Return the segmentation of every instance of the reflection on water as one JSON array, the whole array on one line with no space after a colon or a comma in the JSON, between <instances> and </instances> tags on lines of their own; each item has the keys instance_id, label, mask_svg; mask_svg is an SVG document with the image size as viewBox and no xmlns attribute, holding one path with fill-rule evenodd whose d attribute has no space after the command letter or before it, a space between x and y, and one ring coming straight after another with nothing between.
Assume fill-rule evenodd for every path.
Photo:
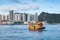
<instances>
[{"instance_id":1,"label":"reflection on water","mask_svg":"<svg viewBox=\"0 0 60 40\"><path fill-rule=\"evenodd\" d=\"M42 31L33 31L28 29L28 25L0 25L0 40L60 40L60 24L54 24L56 25L50 24L45 24L43 25L47 28Z\"/></svg>"}]
</instances>

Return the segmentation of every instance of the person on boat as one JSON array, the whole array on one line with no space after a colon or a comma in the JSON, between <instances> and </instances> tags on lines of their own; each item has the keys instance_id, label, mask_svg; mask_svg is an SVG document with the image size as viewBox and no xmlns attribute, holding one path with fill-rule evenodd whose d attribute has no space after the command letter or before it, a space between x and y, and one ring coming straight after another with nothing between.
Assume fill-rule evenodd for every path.
<instances>
[{"instance_id":1,"label":"person on boat","mask_svg":"<svg viewBox=\"0 0 60 40\"><path fill-rule=\"evenodd\" d=\"M31 25L31 22L28 22L29 26Z\"/></svg>"},{"instance_id":2,"label":"person on boat","mask_svg":"<svg viewBox=\"0 0 60 40\"><path fill-rule=\"evenodd\" d=\"M32 23L34 22L30 23L29 27L30 29L34 29L34 23Z\"/></svg>"},{"instance_id":3,"label":"person on boat","mask_svg":"<svg viewBox=\"0 0 60 40\"><path fill-rule=\"evenodd\" d=\"M31 25L33 26L34 24L32 21Z\"/></svg>"},{"instance_id":4,"label":"person on boat","mask_svg":"<svg viewBox=\"0 0 60 40\"><path fill-rule=\"evenodd\" d=\"M43 23L42 22L38 22L36 28L36 29L39 28L43 28Z\"/></svg>"}]
</instances>

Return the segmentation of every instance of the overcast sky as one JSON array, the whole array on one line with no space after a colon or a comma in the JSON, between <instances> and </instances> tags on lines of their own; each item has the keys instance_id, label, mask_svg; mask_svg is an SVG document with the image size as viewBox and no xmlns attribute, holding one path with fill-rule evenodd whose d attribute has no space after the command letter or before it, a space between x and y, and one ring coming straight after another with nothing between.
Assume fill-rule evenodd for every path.
<instances>
[{"instance_id":1,"label":"overcast sky","mask_svg":"<svg viewBox=\"0 0 60 40\"><path fill-rule=\"evenodd\" d=\"M33 12L33 14L38 13L39 15L42 11L52 13L60 13L60 0L0 0L0 14L6 14L4 15L8 14L8 11L11 10L15 10L15 12L24 12L32 14Z\"/></svg>"}]
</instances>

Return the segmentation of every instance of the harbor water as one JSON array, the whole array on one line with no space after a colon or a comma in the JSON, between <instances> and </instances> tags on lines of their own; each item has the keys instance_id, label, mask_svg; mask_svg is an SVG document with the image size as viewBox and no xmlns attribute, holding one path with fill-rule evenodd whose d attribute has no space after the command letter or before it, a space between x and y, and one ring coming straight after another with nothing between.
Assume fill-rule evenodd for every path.
<instances>
[{"instance_id":1,"label":"harbor water","mask_svg":"<svg viewBox=\"0 0 60 40\"><path fill-rule=\"evenodd\" d=\"M44 27L47 27L42 31L31 31L28 29L28 25L0 25L0 40L60 40L60 24L44 24Z\"/></svg>"}]
</instances>

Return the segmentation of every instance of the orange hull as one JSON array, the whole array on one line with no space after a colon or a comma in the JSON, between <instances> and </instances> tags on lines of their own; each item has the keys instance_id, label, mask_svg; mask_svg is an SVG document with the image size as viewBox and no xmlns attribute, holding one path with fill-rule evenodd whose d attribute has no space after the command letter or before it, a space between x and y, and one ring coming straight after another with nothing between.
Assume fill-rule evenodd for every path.
<instances>
[{"instance_id":1,"label":"orange hull","mask_svg":"<svg viewBox=\"0 0 60 40\"><path fill-rule=\"evenodd\" d=\"M29 26L29 29L32 30L40 30L45 29L45 27L39 28L36 27L38 26Z\"/></svg>"}]
</instances>

